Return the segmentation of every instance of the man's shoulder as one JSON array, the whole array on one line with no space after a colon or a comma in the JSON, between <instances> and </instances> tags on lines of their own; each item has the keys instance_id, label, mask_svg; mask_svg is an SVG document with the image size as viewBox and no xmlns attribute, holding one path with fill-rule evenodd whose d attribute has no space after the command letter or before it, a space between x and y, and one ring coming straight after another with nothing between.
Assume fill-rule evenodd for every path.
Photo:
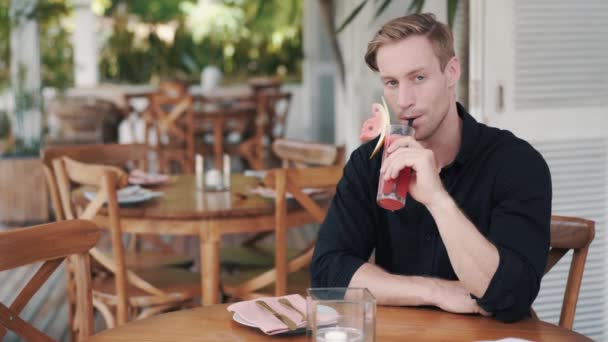
<instances>
[{"instance_id":1,"label":"man's shoulder","mask_svg":"<svg viewBox=\"0 0 608 342\"><path fill-rule=\"evenodd\" d=\"M479 124L481 133L480 136L481 142L480 147L492 151L492 154L500 157L513 156L522 156L522 154L526 156L539 158L544 160L541 154L526 140L517 136L511 131L494 127L487 126L483 124Z\"/></svg>"},{"instance_id":2,"label":"man's shoulder","mask_svg":"<svg viewBox=\"0 0 608 342\"><path fill-rule=\"evenodd\" d=\"M517 136L508 130L482 125L481 132L481 140L485 142L479 147L483 149L482 154L486 155L491 167L503 174L507 173L519 173L518 169L523 169L532 174L550 176L549 168L543 156L534 146L524 139Z\"/></svg>"}]
</instances>

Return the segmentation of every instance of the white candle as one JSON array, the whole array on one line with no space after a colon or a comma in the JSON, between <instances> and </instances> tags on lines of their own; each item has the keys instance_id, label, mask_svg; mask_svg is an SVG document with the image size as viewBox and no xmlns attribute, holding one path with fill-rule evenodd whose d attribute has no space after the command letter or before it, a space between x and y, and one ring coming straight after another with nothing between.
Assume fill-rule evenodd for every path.
<instances>
[{"instance_id":1,"label":"white candle","mask_svg":"<svg viewBox=\"0 0 608 342\"><path fill-rule=\"evenodd\" d=\"M359 342L363 341L363 335L361 330L356 328L342 327L329 327L320 329L316 333L316 342Z\"/></svg>"},{"instance_id":2,"label":"white candle","mask_svg":"<svg viewBox=\"0 0 608 342\"><path fill-rule=\"evenodd\" d=\"M348 337L346 333L347 332L336 330L332 331L330 331L326 332L324 337L326 342L346 342Z\"/></svg>"},{"instance_id":3,"label":"white candle","mask_svg":"<svg viewBox=\"0 0 608 342\"><path fill-rule=\"evenodd\" d=\"M231 171L230 158L228 154L224 154L223 159L223 184L224 188L229 189L230 187L230 173Z\"/></svg>"},{"instance_id":4,"label":"white candle","mask_svg":"<svg viewBox=\"0 0 608 342\"><path fill-rule=\"evenodd\" d=\"M220 186L222 181L221 174L219 170L214 168L208 171L207 172L205 178L205 184L210 187L216 187Z\"/></svg>"},{"instance_id":5,"label":"white candle","mask_svg":"<svg viewBox=\"0 0 608 342\"><path fill-rule=\"evenodd\" d=\"M200 154L196 154L195 159L195 176L196 184L197 188L202 189L204 188L204 160L202 155Z\"/></svg>"}]
</instances>

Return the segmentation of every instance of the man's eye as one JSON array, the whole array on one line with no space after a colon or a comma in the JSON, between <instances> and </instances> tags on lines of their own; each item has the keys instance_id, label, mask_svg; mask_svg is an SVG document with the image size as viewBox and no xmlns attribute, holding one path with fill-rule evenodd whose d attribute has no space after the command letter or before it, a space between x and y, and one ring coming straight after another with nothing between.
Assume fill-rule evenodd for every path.
<instances>
[{"instance_id":1,"label":"man's eye","mask_svg":"<svg viewBox=\"0 0 608 342\"><path fill-rule=\"evenodd\" d=\"M417 75L415 78L416 81L421 81L425 79L425 76L423 75Z\"/></svg>"},{"instance_id":2,"label":"man's eye","mask_svg":"<svg viewBox=\"0 0 608 342\"><path fill-rule=\"evenodd\" d=\"M398 84L397 83L395 80L392 80L385 82L386 85L390 87L394 87Z\"/></svg>"}]
</instances>

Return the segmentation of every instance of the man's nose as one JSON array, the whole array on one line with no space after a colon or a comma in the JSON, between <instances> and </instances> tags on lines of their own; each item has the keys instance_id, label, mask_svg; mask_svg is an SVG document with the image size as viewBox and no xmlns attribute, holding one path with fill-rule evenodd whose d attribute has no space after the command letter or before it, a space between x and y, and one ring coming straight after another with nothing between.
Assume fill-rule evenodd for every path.
<instances>
[{"instance_id":1,"label":"man's nose","mask_svg":"<svg viewBox=\"0 0 608 342\"><path fill-rule=\"evenodd\" d=\"M399 91L397 105L402 109L406 109L412 107L415 103L415 99L416 97L414 91L410 88L412 87L404 86L400 86Z\"/></svg>"}]
</instances>

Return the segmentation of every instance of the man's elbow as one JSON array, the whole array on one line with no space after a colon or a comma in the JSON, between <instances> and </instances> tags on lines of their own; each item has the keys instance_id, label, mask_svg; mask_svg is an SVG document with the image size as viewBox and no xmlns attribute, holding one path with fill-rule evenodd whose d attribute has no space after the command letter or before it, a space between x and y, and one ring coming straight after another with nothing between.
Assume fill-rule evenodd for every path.
<instances>
[{"instance_id":1,"label":"man's elbow","mask_svg":"<svg viewBox=\"0 0 608 342\"><path fill-rule=\"evenodd\" d=\"M497 320L506 323L512 323L517 322L523 319L530 317L530 306L524 303L517 303L509 308L501 310L495 310L493 313L493 317Z\"/></svg>"}]
</instances>

